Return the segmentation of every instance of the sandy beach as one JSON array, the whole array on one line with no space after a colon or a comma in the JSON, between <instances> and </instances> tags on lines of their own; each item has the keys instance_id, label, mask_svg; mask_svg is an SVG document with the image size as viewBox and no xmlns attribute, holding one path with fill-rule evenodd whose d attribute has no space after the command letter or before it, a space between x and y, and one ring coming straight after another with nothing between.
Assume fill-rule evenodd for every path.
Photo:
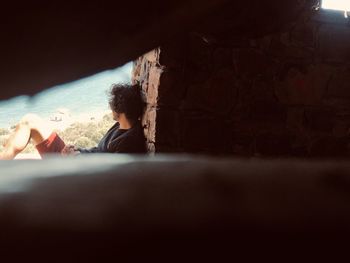
<instances>
[{"instance_id":1,"label":"sandy beach","mask_svg":"<svg viewBox=\"0 0 350 263\"><path fill-rule=\"evenodd\" d=\"M75 114L66 109L58 109L56 113L50 116L49 118L45 119L50 127L54 130L62 131L66 129L72 125L74 123L81 123L94 122L102 120L103 117L108 114L111 114L111 111L104 111L94 112Z\"/></svg>"},{"instance_id":2,"label":"sandy beach","mask_svg":"<svg viewBox=\"0 0 350 263\"><path fill-rule=\"evenodd\" d=\"M69 110L65 109L58 109L55 114L53 114L47 118L44 118L44 121L46 121L48 126L54 131L61 132L65 130L74 124L80 123L84 124L91 123L98 123L102 120L104 116L111 114L111 111L102 111L89 113L77 114L72 114ZM41 159L41 157L34 147L31 147L32 149L30 153L27 152L18 154L15 159L17 160L32 159ZM8 135L1 135L0 138L4 143L8 136ZM10 128L8 131L11 132Z\"/></svg>"}]
</instances>

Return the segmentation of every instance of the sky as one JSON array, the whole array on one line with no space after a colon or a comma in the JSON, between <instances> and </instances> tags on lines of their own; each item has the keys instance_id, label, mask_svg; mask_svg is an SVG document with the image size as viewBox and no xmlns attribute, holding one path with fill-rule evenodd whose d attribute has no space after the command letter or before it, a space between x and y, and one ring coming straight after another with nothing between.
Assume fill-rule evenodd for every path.
<instances>
[{"instance_id":1,"label":"sky","mask_svg":"<svg viewBox=\"0 0 350 263\"><path fill-rule=\"evenodd\" d=\"M350 0L322 0L322 8L328 9L345 10L350 11Z\"/></svg>"},{"instance_id":2,"label":"sky","mask_svg":"<svg viewBox=\"0 0 350 263\"><path fill-rule=\"evenodd\" d=\"M86 113L92 114L102 112L109 110L108 103L108 91L113 83L130 83L131 79L132 63L129 63L119 68L102 72L92 76L69 83L50 88L40 93L33 97L23 96L18 97L5 101L0 101L0 128L10 127L18 122L22 116L28 113L33 113L37 114L43 118L49 119L53 115L60 109L67 109L72 115Z\"/></svg>"}]
</instances>

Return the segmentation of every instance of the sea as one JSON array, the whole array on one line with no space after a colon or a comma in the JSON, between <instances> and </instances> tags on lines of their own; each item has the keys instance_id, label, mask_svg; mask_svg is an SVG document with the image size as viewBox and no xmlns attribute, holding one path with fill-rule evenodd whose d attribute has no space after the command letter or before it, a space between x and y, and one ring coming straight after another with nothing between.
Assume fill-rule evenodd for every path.
<instances>
[{"instance_id":1,"label":"sea","mask_svg":"<svg viewBox=\"0 0 350 263\"><path fill-rule=\"evenodd\" d=\"M14 125L20 120L22 116L28 113L32 113L37 114L44 119L48 119L60 110L68 111L72 115L78 116L82 114L92 114L101 112L105 112L109 110L108 101L108 93L113 83L131 83L132 61L119 68L102 72L92 76L69 83L50 88L32 97L26 96L16 97L6 101L0 101L0 128L9 128Z\"/></svg>"}]
</instances>

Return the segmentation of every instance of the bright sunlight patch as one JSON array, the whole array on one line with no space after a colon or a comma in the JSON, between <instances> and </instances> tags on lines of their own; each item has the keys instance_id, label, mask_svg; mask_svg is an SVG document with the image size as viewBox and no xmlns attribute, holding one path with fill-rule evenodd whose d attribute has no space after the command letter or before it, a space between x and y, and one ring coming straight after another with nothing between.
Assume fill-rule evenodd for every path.
<instances>
[{"instance_id":1,"label":"bright sunlight patch","mask_svg":"<svg viewBox=\"0 0 350 263\"><path fill-rule=\"evenodd\" d=\"M350 11L350 0L322 0L322 8L327 9L339 10L346 11Z\"/></svg>"}]
</instances>

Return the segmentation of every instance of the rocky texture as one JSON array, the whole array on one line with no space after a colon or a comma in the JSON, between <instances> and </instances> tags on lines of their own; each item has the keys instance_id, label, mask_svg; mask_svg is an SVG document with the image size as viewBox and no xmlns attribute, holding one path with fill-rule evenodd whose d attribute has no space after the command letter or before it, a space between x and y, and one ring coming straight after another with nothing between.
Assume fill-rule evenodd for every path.
<instances>
[{"instance_id":1,"label":"rocky texture","mask_svg":"<svg viewBox=\"0 0 350 263\"><path fill-rule=\"evenodd\" d=\"M154 70L156 77L151 86L154 94L158 94L156 113L156 128L155 139L157 152L184 152L246 156L296 156L303 157L347 155L350 123L350 88L349 84L350 62L350 32L342 12L314 11L306 10L287 30L257 37L230 36L228 30L225 37L220 33L209 35L197 33L188 34L175 44L162 46L160 56L156 62L164 69L159 82L158 71L152 67L147 70L150 80ZM142 67L145 56L138 61L137 66ZM153 88L159 84L157 91Z\"/></svg>"},{"instance_id":2,"label":"rocky texture","mask_svg":"<svg viewBox=\"0 0 350 263\"><path fill-rule=\"evenodd\" d=\"M142 124L144 128L145 134L147 141L148 150L151 154L155 152L155 138L156 134L155 131L156 125L157 107L158 89L161 75L163 70L159 63L160 48L155 50L151 51L138 59L134 64L133 73L133 83L139 83L142 88L143 96L146 103L146 107L144 115L142 120Z\"/></svg>"}]
</instances>

